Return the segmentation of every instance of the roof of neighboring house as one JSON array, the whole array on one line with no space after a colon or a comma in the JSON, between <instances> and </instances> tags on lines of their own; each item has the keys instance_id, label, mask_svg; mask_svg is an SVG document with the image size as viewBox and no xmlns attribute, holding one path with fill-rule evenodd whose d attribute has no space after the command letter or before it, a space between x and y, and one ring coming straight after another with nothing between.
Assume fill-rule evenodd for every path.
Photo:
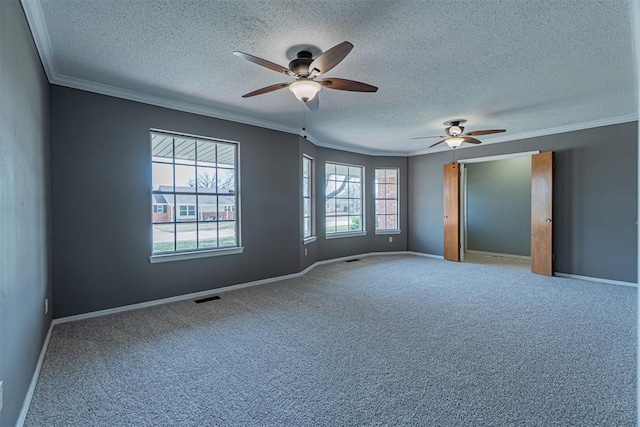
<instances>
[{"instance_id":1,"label":"roof of neighboring house","mask_svg":"<svg viewBox=\"0 0 640 427\"><path fill-rule=\"evenodd\" d=\"M165 195L161 194L154 193L152 196L154 200L154 204L168 204L168 201L166 200Z\"/></svg>"}]
</instances>

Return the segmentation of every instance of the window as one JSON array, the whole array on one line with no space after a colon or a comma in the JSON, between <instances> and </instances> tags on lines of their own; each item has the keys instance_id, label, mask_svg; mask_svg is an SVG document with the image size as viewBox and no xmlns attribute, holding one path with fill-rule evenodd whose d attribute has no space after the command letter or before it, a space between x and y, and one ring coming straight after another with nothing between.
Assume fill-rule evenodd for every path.
<instances>
[{"instance_id":1,"label":"window","mask_svg":"<svg viewBox=\"0 0 640 427\"><path fill-rule=\"evenodd\" d=\"M179 208L179 216L182 217L195 217L195 205L180 205Z\"/></svg>"},{"instance_id":2,"label":"window","mask_svg":"<svg viewBox=\"0 0 640 427\"><path fill-rule=\"evenodd\" d=\"M303 240L310 240L315 233L314 226L313 191L313 159L305 155L302 157L303 165L302 183L303 191Z\"/></svg>"},{"instance_id":3,"label":"window","mask_svg":"<svg viewBox=\"0 0 640 427\"><path fill-rule=\"evenodd\" d=\"M388 169L375 169L375 231L399 231L398 208L398 168L390 168Z\"/></svg>"},{"instance_id":4,"label":"window","mask_svg":"<svg viewBox=\"0 0 640 427\"><path fill-rule=\"evenodd\" d=\"M238 209L237 172L238 144L210 139L156 131L151 131L152 164L152 203L153 255L164 255L174 253L234 248L239 246L238 235L239 226L236 213Z\"/></svg>"},{"instance_id":5,"label":"window","mask_svg":"<svg viewBox=\"0 0 640 427\"><path fill-rule=\"evenodd\" d=\"M363 222L363 200L362 183L364 176L364 168L360 166L346 165L326 162L325 168L326 223L326 234L349 233L360 232L364 231Z\"/></svg>"}]
</instances>

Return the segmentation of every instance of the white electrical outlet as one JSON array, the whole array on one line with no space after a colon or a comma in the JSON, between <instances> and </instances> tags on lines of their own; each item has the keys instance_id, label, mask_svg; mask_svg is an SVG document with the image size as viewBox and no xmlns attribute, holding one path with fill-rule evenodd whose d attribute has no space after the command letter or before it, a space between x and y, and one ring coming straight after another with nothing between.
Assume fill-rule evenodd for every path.
<instances>
[{"instance_id":1,"label":"white electrical outlet","mask_svg":"<svg viewBox=\"0 0 640 427\"><path fill-rule=\"evenodd\" d=\"M304 255L307 256L307 252L308 254L307 249L308 248L305 248L304 251Z\"/></svg>"},{"instance_id":2,"label":"white electrical outlet","mask_svg":"<svg viewBox=\"0 0 640 427\"><path fill-rule=\"evenodd\" d=\"M393 236L389 236L389 241L390 243L393 242Z\"/></svg>"},{"instance_id":3,"label":"white electrical outlet","mask_svg":"<svg viewBox=\"0 0 640 427\"><path fill-rule=\"evenodd\" d=\"M0 411L2 411L3 405L3 381L0 381Z\"/></svg>"},{"instance_id":4,"label":"white electrical outlet","mask_svg":"<svg viewBox=\"0 0 640 427\"><path fill-rule=\"evenodd\" d=\"M49 307L48 302L48 298L46 298L45 301L45 314L48 314Z\"/></svg>"}]
</instances>

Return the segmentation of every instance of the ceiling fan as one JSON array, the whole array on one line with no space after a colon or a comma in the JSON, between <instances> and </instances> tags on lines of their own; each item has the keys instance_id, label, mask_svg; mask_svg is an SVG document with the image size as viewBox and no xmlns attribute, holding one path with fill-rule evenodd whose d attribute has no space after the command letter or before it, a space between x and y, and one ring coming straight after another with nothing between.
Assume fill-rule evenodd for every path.
<instances>
[{"instance_id":1,"label":"ceiling fan","mask_svg":"<svg viewBox=\"0 0 640 427\"><path fill-rule=\"evenodd\" d=\"M349 42L345 41L328 50L314 59L312 53L304 50L297 53L297 57L290 62L288 68L260 58L238 51L232 53L237 56L277 72L285 74L295 79L295 81L275 84L244 94L243 99L288 87L290 91L312 111L317 111L319 107L317 94L322 87L337 90L360 92L375 92L379 89L374 86L356 81L338 78L324 78L318 81L314 79L319 76L328 72L342 61L349 53L354 46Z\"/></svg>"},{"instance_id":2,"label":"ceiling fan","mask_svg":"<svg viewBox=\"0 0 640 427\"><path fill-rule=\"evenodd\" d=\"M445 129L446 136L431 136L410 138L412 139L441 138L441 140L431 145L430 148L445 142L452 148L457 148L464 142L475 144L479 144L482 142L472 136L486 135L505 132L505 129L482 130L463 133L465 128L461 124L466 122L466 120L459 119L461 120L454 120L444 123L449 126Z\"/></svg>"}]
</instances>

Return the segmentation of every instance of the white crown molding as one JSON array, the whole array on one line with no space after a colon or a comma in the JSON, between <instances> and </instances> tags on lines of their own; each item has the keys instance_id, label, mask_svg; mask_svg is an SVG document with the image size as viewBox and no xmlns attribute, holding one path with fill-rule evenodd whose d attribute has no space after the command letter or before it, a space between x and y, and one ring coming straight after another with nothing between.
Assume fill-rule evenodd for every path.
<instances>
[{"instance_id":1,"label":"white crown molding","mask_svg":"<svg viewBox=\"0 0 640 427\"><path fill-rule=\"evenodd\" d=\"M228 112L221 110L153 95L146 94L139 92L65 76L58 75L50 82L54 84L109 96L161 107L244 124L302 136L299 128L265 120L257 119L247 116ZM344 145L320 142L306 131L306 139L317 146L333 149L368 155L403 156L407 156L406 152L388 152L373 151L348 145Z\"/></svg>"},{"instance_id":2,"label":"white crown molding","mask_svg":"<svg viewBox=\"0 0 640 427\"><path fill-rule=\"evenodd\" d=\"M343 145L335 143L331 143L321 142L307 134L306 139L315 145L321 147L331 149L339 150L348 152L373 156L399 156L404 157L408 156L408 152L394 151L367 150L367 149L350 145Z\"/></svg>"},{"instance_id":3,"label":"white crown molding","mask_svg":"<svg viewBox=\"0 0 640 427\"><path fill-rule=\"evenodd\" d=\"M67 87L171 109L264 128L302 136L299 128L265 120L258 119L244 115L154 95L61 75L57 71L54 60L53 50L39 0L20 0L22 5L47 77L50 83ZM492 137L486 144L505 142L550 135L628 122L638 120L638 113L574 124L525 133ZM396 151L390 152L356 147L347 143L327 143L319 141L307 132L306 139L318 146L333 149L374 156L400 156L407 157L425 154L433 154L445 150L439 149L434 150L427 148L415 151Z\"/></svg>"},{"instance_id":4,"label":"white crown molding","mask_svg":"<svg viewBox=\"0 0 640 427\"><path fill-rule=\"evenodd\" d=\"M249 125L294 134L299 134L299 129L297 128L269 121L252 118L244 115L228 112L213 108L154 95L147 94L140 92L75 78L57 75L49 82L53 84L123 99L166 108L215 118Z\"/></svg>"},{"instance_id":5,"label":"white crown molding","mask_svg":"<svg viewBox=\"0 0 640 427\"><path fill-rule=\"evenodd\" d=\"M114 97L175 110L234 122L302 136L299 128L285 125L279 123L257 119L247 116L228 112L221 110L153 95L146 94L139 92L66 76L55 75L49 82L53 84ZM307 132L305 138L316 146L368 155L393 156L407 156L407 152L390 152L374 151L352 146L320 142Z\"/></svg>"},{"instance_id":6,"label":"white crown molding","mask_svg":"<svg viewBox=\"0 0 640 427\"><path fill-rule=\"evenodd\" d=\"M38 52L46 75L50 83L57 76L57 72L53 58L54 57L51 43L40 4L38 0L20 0Z\"/></svg>"},{"instance_id":7,"label":"white crown molding","mask_svg":"<svg viewBox=\"0 0 640 427\"><path fill-rule=\"evenodd\" d=\"M293 127L270 121L258 119L241 114L232 113L213 108L163 97L89 81L59 74L54 62L53 50L39 0L20 0L21 2L46 74L50 84L62 86L147 104L234 122L302 136L301 131L298 127ZM390 152L378 150L371 150L346 144L321 142L310 133L306 131L306 139L315 145L320 147L373 156L407 156L409 152L399 151Z\"/></svg>"},{"instance_id":8,"label":"white crown molding","mask_svg":"<svg viewBox=\"0 0 640 427\"><path fill-rule=\"evenodd\" d=\"M509 142L518 140L538 137L559 134L576 131L612 125L631 122L638 120L638 113L591 121L578 123L534 131L511 135L506 135L498 137L492 137L485 145L496 143ZM415 156L425 154L433 154L444 150L435 151L427 148L408 153L408 156Z\"/></svg>"}]
</instances>

